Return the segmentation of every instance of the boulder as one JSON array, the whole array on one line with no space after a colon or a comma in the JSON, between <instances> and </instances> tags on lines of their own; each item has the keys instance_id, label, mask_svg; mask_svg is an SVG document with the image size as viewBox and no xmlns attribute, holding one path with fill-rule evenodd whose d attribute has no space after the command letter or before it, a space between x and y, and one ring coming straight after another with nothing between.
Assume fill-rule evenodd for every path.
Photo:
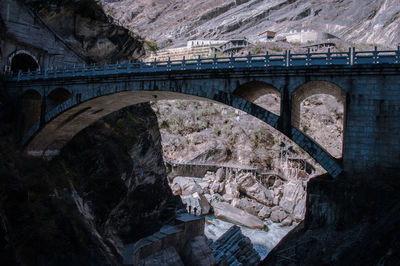
<instances>
[{"instance_id":1,"label":"boulder","mask_svg":"<svg viewBox=\"0 0 400 266\"><path fill-rule=\"evenodd\" d=\"M283 189L283 193L279 204L285 211L289 213L293 213L295 207L299 201L304 198L306 194L304 189L302 185L302 181L300 179L299 181L295 180L291 180L290 182L284 185Z\"/></svg>"},{"instance_id":2,"label":"boulder","mask_svg":"<svg viewBox=\"0 0 400 266\"><path fill-rule=\"evenodd\" d=\"M245 194L249 197L265 205L270 206L273 204L273 199L274 197L272 192L264 187L261 183L258 182L254 176L249 173L244 173L246 174L242 174L236 179L238 184L239 191Z\"/></svg>"},{"instance_id":3,"label":"boulder","mask_svg":"<svg viewBox=\"0 0 400 266\"><path fill-rule=\"evenodd\" d=\"M218 203L220 202L224 202L224 200L222 196L218 193L215 193L211 195L211 200L209 201L211 205L212 206L213 206Z\"/></svg>"},{"instance_id":4,"label":"boulder","mask_svg":"<svg viewBox=\"0 0 400 266\"><path fill-rule=\"evenodd\" d=\"M240 193L238 189L238 185L232 182L225 184L225 194L228 194L232 196L232 198L238 198L240 197Z\"/></svg>"},{"instance_id":5,"label":"boulder","mask_svg":"<svg viewBox=\"0 0 400 266\"><path fill-rule=\"evenodd\" d=\"M290 215L284 219L281 223L281 226L291 226L293 222L293 220Z\"/></svg>"},{"instance_id":6,"label":"boulder","mask_svg":"<svg viewBox=\"0 0 400 266\"><path fill-rule=\"evenodd\" d=\"M264 219L270 217L271 213L271 208L266 206L265 206L259 211L258 216L262 219Z\"/></svg>"},{"instance_id":7,"label":"boulder","mask_svg":"<svg viewBox=\"0 0 400 266\"><path fill-rule=\"evenodd\" d=\"M196 192L189 196L181 196L182 203L186 206L187 211L192 214L198 216L208 214L210 210L210 205L208 201L205 196L202 195L197 192Z\"/></svg>"},{"instance_id":8,"label":"boulder","mask_svg":"<svg viewBox=\"0 0 400 266\"><path fill-rule=\"evenodd\" d=\"M203 235L197 236L187 242L184 247L181 253L182 260L185 265L198 266L212 266L216 264L215 259L209 246L208 245L206 237Z\"/></svg>"},{"instance_id":9,"label":"boulder","mask_svg":"<svg viewBox=\"0 0 400 266\"><path fill-rule=\"evenodd\" d=\"M219 182L223 182L225 178L225 172L223 168L219 168L215 174L215 180Z\"/></svg>"},{"instance_id":10,"label":"boulder","mask_svg":"<svg viewBox=\"0 0 400 266\"><path fill-rule=\"evenodd\" d=\"M274 222L282 222L288 215L287 213L278 206L276 206L271 209L271 211L270 220Z\"/></svg>"},{"instance_id":11,"label":"boulder","mask_svg":"<svg viewBox=\"0 0 400 266\"><path fill-rule=\"evenodd\" d=\"M200 194L204 194L202 187L197 184L194 179L190 177L185 177L179 176L175 178L174 179L172 185L173 192L176 193L180 191L181 195L186 196L191 195L196 192Z\"/></svg>"},{"instance_id":12,"label":"boulder","mask_svg":"<svg viewBox=\"0 0 400 266\"><path fill-rule=\"evenodd\" d=\"M235 207L245 211L250 214L257 216L261 209L265 206L252 199L250 199L243 197L245 198L234 198L231 203L231 205Z\"/></svg>"},{"instance_id":13,"label":"boulder","mask_svg":"<svg viewBox=\"0 0 400 266\"><path fill-rule=\"evenodd\" d=\"M138 263L138 266L158 265L163 266L184 266L184 265L177 251L173 247L170 247L166 248L156 252L142 260Z\"/></svg>"},{"instance_id":14,"label":"boulder","mask_svg":"<svg viewBox=\"0 0 400 266\"><path fill-rule=\"evenodd\" d=\"M231 205L227 203L223 202L220 202L213 205L214 210L214 214L216 218L230 222L235 224L244 226L255 229L264 229L265 226L262 220L255 216L247 213L244 211L234 207Z\"/></svg>"}]
</instances>

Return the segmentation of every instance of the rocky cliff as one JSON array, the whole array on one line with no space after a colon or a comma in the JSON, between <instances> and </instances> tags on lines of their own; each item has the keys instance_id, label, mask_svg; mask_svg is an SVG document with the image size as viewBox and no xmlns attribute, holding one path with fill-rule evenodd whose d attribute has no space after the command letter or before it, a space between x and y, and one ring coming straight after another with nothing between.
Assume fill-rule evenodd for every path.
<instances>
[{"instance_id":1,"label":"rocky cliff","mask_svg":"<svg viewBox=\"0 0 400 266\"><path fill-rule=\"evenodd\" d=\"M7 110L4 105L1 110L0 167L1 197L0 201L1 237L0 259L4 265L120 265L125 244L134 242L143 237L152 234L175 217L175 200L167 184L162 157L159 133L155 117L148 105L143 105L128 108L112 114L97 122L76 136L57 159L49 162L22 157L10 143L16 143L12 135L13 130L12 109Z\"/></svg>"},{"instance_id":2,"label":"rocky cliff","mask_svg":"<svg viewBox=\"0 0 400 266\"><path fill-rule=\"evenodd\" d=\"M44 22L48 27L64 40L64 42L89 63L114 63L118 61L133 61L144 54L143 41L141 37L120 26L114 24L113 19L105 14L100 4L94 0L64 0L60 1L50 0L44 1L25 1Z\"/></svg>"},{"instance_id":3,"label":"rocky cliff","mask_svg":"<svg viewBox=\"0 0 400 266\"><path fill-rule=\"evenodd\" d=\"M391 47L397 45L400 41L398 33L400 29L400 6L398 0L379 0L375 1L353 0L339 0L335 1L325 0L234 0L230 1L216 0L174 0L170 1L154 0L122 0L118 1L105 1L106 11L123 25L147 38L157 41L162 47L177 44L179 40L200 39L220 39L244 37L255 38L260 33L270 30L280 33L296 30L305 30L310 29L329 33L346 41L353 42L375 44Z\"/></svg>"},{"instance_id":4,"label":"rocky cliff","mask_svg":"<svg viewBox=\"0 0 400 266\"><path fill-rule=\"evenodd\" d=\"M398 265L400 258L400 249L398 225L400 221L399 188L398 177L392 177L396 182L352 183L338 180L332 181L317 178L310 181L308 185L307 210L305 222L287 235L272 251L262 265L392 265ZM368 173L363 177L368 179Z\"/></svg>"}]
</instances>

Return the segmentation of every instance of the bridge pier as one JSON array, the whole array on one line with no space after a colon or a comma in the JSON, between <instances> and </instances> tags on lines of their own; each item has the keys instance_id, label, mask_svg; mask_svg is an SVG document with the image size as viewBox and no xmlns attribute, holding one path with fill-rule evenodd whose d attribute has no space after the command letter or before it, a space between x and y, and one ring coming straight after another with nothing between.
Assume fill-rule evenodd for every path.
<instances>
[{"instance_id":1,"label":"bridge pier","mask_svg":"<svg viewBox=\"0 0 400 266\"><path fill-rule=\"evenodd\" d=\"M278 120L278 130L285 134L287 137L291 138L292 136L292 126L291 122L292 112L291 96L288 79L286 77L283 89L281 91L281 105L280 109L281 111L280 116Z\"/></svg>"}]
</instances>

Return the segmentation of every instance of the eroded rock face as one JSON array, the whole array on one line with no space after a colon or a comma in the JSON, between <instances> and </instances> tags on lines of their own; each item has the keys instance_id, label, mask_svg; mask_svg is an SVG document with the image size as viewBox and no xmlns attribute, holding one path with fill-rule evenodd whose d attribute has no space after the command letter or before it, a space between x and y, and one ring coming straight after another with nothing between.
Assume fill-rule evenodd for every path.
<instances>
[{"instance_id":1,"label":"eroded rock face","mask_svg":"<svg viewBox=\"0 0 400 266\"><path fill-rule=\"evenodd\" d=\"M77 1L72 6L70 1L60 1L46 0L39 4L33 1L24 1L28 4L31 5L46 24L49 27L67 43L73 50L87 61L91 63L97 62L98 63L114 63L118 61L133 61L144 54L143 41L141 37L130 32L126 29L120 26L115 25L113 20L108 17L103 11L102 7L95 0Z\"/></svg>"},{"instance_id":2,"label":"eroded rock face","mask_svg":"<svg viewBox=\"0 0 400 266\"><path fill-rule=\"evenodd\" d=\"M18 154L10 143L16 143L12 136L13 128L5 119L1 119L0 130L0 192L3 196L0 200L1 236L0 245L8 248L0 251L0 261L15 266L17 261L25 265L120 265L122 260L121 256L124 244L153 233L175 216L175 200L168 186L164 167L156 118L147 104L122 110L97 122L79 134L66 146L59 157L50 162L46 162L39 159L25 158ZM134 156L133 150L142 153L145 160L141 160ZM153 154L151 161L145 154ZM7 117L11 118L13 113L6 113Z\"/></svg>"},{"instance_id":3,"label":"eroded rock face","mask_svg":"<svg viewBox=\"0 0 400 266\"><path fill-rule=\"evenodd\" d=\"M302 225L282 239L280 243L272 250L262 265L280 265L286 261L282 261L282 257L286 257L296 261L296 265L311 265L315 264L334 265L397 265L400 257L400 232L397 227L400 221L399 187L398 178L393 176L393 183L386 182L389 180L381 180L366 183L360 182L346 182L346 180L326 180L315 178L309 182L307 190L309 195L307 199L307 210L306 217ZM368 178L369 172L359 177Z\"/></svg>"},{"instance_id":4,"label":"eroded rock face","mask_svg":"<svg viewBox=\"0 0 400 266\"><path fill-rule=\"evenodd\" d=\"M215 259L209 246L208 245L207 240L205 236L197 236L192 239L186 244L182 253L182 259L185 265L198 266L212 266L216 264Z\"/></svg>"},{"instance_id":5,"label":"eroded rock face","mask_svg":"<svg viewBox=\"0 0 400 266\"><path fill-rule=\"evenodd\" d=\"M258 265L260 261L260 257L258 253L253 249L253 246L249 238L245 236L241 233L240 228L236 226L232 226L228 231L221 236L218 240L211 244L211 249L216 261L217 265Z\"/></svg>"},{"instance_id":6,"label":"eroded rock face","mask_svg":"<svg viewBox=\"0 0 400 266\"><path fill-rule=\"evenodd\" d=\"M168 247L159 251L157 251L152 255L141 261L138 265L139 266L155 265L172 266L184 266L184 265L179 255L176 250L172 247Z\"/></svg>"}]
</instances>

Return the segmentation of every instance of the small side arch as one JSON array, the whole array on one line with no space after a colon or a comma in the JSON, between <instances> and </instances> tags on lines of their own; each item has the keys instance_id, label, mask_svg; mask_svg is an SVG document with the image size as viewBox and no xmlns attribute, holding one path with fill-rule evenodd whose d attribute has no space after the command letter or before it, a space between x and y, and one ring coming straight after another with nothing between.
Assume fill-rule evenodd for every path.
<instances>
[{"instance_id":1,"label":"small side arch","mask_svg":"<svg viewBox=\"0 0 400 266\"><path fill-rule=\"evenodd\" d=\"M267 83L259 81L252 81L241 85L235 90L233 94L248 101L256 104L275 114L279 116L281 111L281 94L279 90L273 86Z\"/></svg>"},{"instance_id":2,"label":"small side arch","mask_svg":"<svg viewBox=\"0 0 400 266\"><path fill-rule=\"evenodd\" d=\"M325 146L324 148L328 150L331 154L337 158L342 157L345 126L346 116L345 118L346 110L346 92L342 88L335 84L331 82L325 81L310 81L298 87L292 94L292 111L291 122L293 126L299 130L302 130L301 120L302 114L302 106L304 101L309 98L313 96L320 95L328 95L334 97L339 104L343 105L343 112L342 123L342 135L341 140L340 151L335 150ZM315 136L310 135L310 137L315 138ZM339 152L342 155L335 154ZM307 134L307 132L302 132Z\"/></svg>"}]
</instances>

